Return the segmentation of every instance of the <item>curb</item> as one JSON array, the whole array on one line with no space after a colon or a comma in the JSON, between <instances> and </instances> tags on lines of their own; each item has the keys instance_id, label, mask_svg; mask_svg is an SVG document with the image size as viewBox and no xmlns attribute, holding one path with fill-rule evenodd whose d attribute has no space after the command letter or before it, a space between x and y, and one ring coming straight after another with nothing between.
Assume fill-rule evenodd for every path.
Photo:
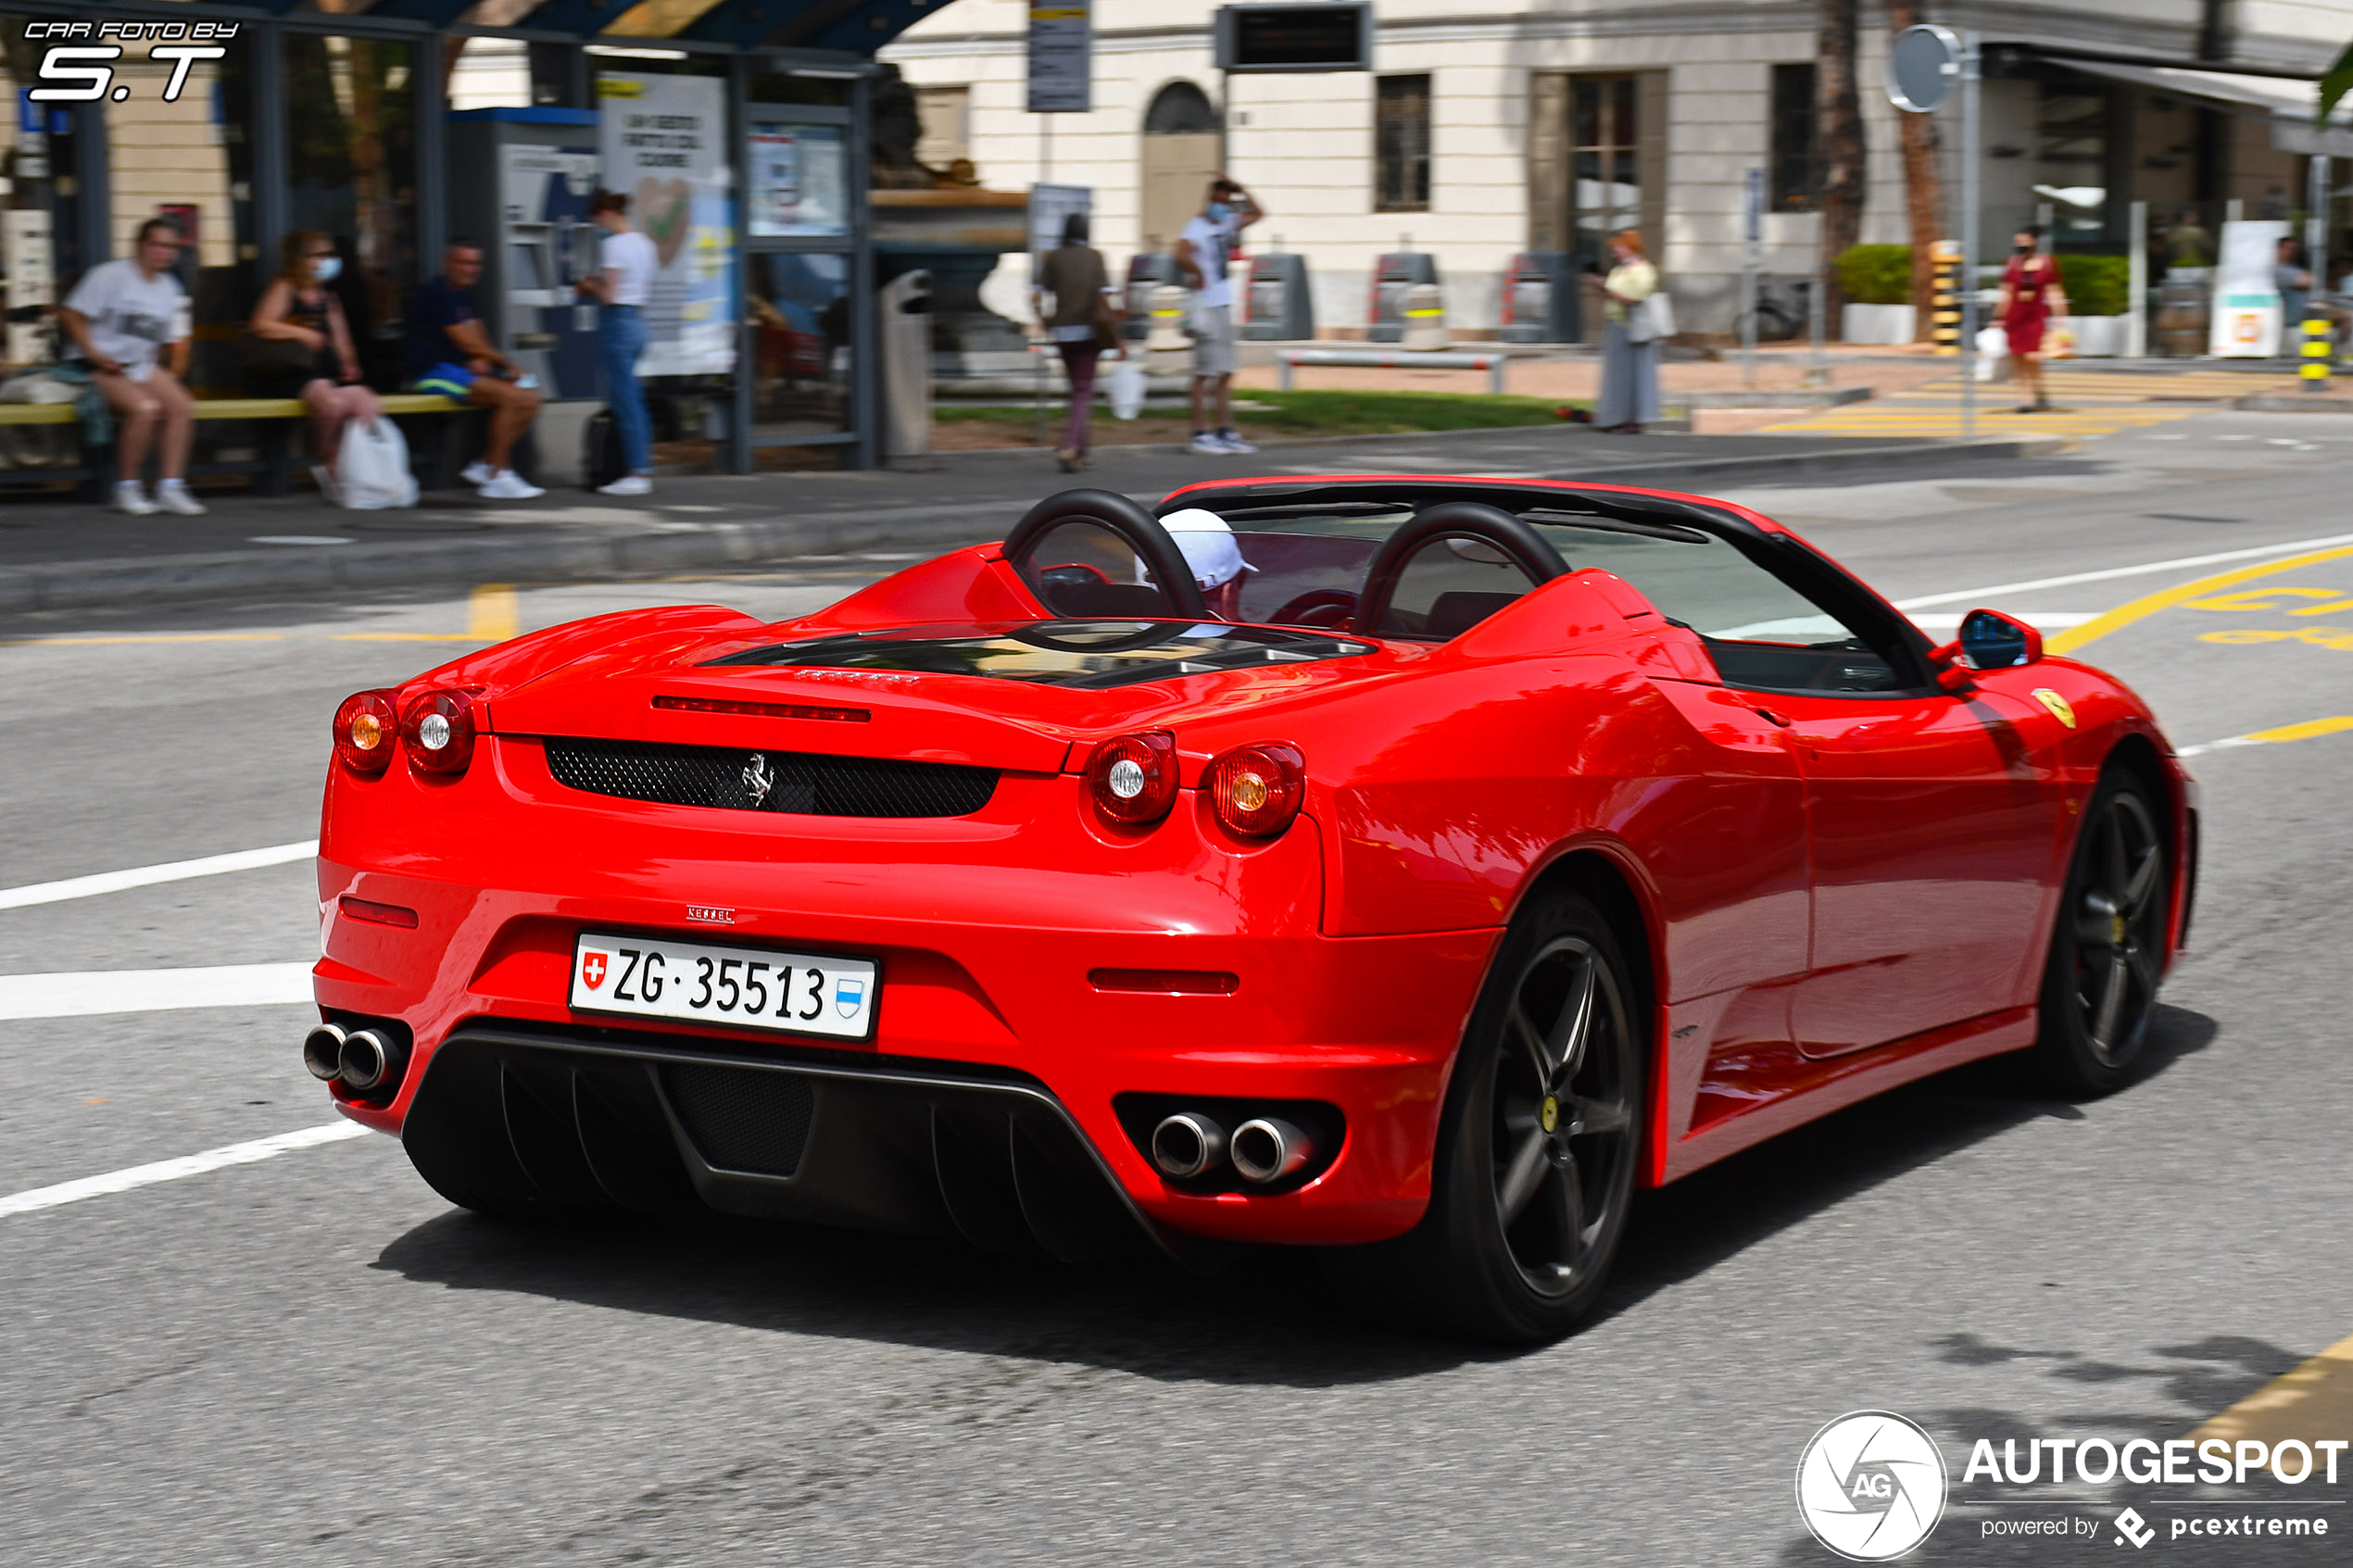
<instances>
[{"instance_id":1,"label":"curb","mask_svg":"<svg viewBox=\"0 0 2353 1568\"><path fill-rule=\"evenodd\" d=\"M2246 395L2230 400L2230 406L2237 410L2292 413L2339 413L2353 412L2353 397L2324 394L2264 394Z\"/></svg>"},{"instance_id":2,"label":"curb","mask_svg":"<svg viewBox=\"0 0 2353 1568\"><path fill-rule=\"evenodd\" d=\"M513 539L385 543L309 552L261 554L235 551L124 559L69 560L0 571L0 614L141 604L185 603L281 595L325 598L340 593L501 581L535 583L627 580L710 568L756 567L797 558L912 546L945 549L985 541L1001 529L972 527L966 508L934 505L680 526L673 522L637 532L548 531ZM1596 483L1655 485L1667 481L1718 484L2041 455L2065 445L2057 438L2016 438L1973 443L1890 443L1875 450L1838 449L1705 458L1673 457L1577 470L1573 478ZM1394 442L1394 436L1327 438L1321 445ZM1428 433L1435 436L1495 436L1498 431Z\"/></svg>"}]
</instances>

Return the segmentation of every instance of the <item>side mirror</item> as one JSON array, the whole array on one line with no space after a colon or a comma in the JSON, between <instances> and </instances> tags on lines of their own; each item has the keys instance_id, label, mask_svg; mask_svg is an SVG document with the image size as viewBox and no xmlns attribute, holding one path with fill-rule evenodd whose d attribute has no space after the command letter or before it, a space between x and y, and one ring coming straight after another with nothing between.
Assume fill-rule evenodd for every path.
<instances>
[{"instance_id":1,"label":"side mirror","mask_svg":"<svg viewBox=\"0 0 2353 1568\"><path fill-rule=\"evenodd\" d=\"M1985 671L2020 667L2039 661L2044 657L2043 641L2037 630L2020 620L1989 609L1981 608L1970 611L1961 621L1957 637L1959 648L1972 669Z\"/></svg>"}]
</instances>

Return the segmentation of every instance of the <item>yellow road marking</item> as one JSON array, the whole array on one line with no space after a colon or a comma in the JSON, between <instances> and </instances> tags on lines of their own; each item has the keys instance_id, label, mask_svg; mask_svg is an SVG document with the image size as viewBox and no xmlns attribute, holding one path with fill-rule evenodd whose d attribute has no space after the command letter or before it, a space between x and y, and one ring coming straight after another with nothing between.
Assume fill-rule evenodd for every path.
<instances>
[{"instance_id":1,"label":"yellow road marking","mask_svg":"<svg viewBox=\"0 0 2353 1568\"><path fill-rule=\"evenodd\" d=\"M2222 749L2294 742L2353 730L2353 715L2334 716L2259 731L2179 749L2177 756L2191 757Z\"/></svg>"},{"instance_id":2,"label":"yellow road marking","mask_svg":"<svg viewBox=\"0 0 2353 1568\"><path fill-rule=\"evenodd\" d=\"M2194 1442L2217 1437L2230 1442L2247 1437L2271 1443L2289 1438L2309 1441L2353 1434L2353 1337L2324 1350L2187 1434Z\"/></svg>"},{"instance_id":3,"label":"yellow road marking","mask_svg":"<svg viewBox=\"0 0 2353 1568\"><path fill-rule=\"evenodd\" d=\"M488 643L503 642L514 638L519 631L518 597L513 585L506 583L484 583L474 588L469 597L467 636Z\"/></svg>"},{"instance_id":4,"label":"yellow road marking","mask_svg":"<svg viewBox=\"0 0 2353 1568\"><path fill-rule=\"evenodd\" d=\"M136 634L107 636L72 636L16 640L0 644L6 646L54 646L245 642L283 640L289 634L282 633L260 633Z\"/></svg>"},{"instance_id":5,"label":"yellow road marking","mask_svg":"<svg viewBox=\"0 0 2353 1568\"><path fill-rule=\"evenodd\" d=\"M2083 624L2058 633L2045 640L2045 650L2054 654L2070 654L2108 634L2166 609L2246 582L2325 561L2353 557L2353 546L2342 546L2220 573L2150 594L2110 610Z\"/></svg>"},{"instance_id":6,"label":"yellow road marking","mask_svg":"<svg viewBox=\"0 0 2353 1568\"><path fill-rule=\"evenodd\" d=\"M2353 716L2334 716L2248 734L2244 739L2259 743L2284 743L2333 734L2353 729Z\"/></svg>"}]
</instances>

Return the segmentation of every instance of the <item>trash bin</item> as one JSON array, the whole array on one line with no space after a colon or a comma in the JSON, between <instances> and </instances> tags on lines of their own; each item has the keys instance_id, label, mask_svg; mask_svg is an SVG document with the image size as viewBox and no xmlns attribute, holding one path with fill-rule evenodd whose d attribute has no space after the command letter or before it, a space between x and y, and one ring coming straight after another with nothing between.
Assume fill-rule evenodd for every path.
<instances>
[{"instance_id":1,"label":"trash bin","mask_svg":"<svg viewBox=\"0 0 2353 1568\"><path fill-rule=\"evenodd\" d=\"M932 353L930 313L931 275L918 269L893 278L879 290L881 345L881 449L885 459L926 455L931 445Z\"/></svg>"}]
</instances>

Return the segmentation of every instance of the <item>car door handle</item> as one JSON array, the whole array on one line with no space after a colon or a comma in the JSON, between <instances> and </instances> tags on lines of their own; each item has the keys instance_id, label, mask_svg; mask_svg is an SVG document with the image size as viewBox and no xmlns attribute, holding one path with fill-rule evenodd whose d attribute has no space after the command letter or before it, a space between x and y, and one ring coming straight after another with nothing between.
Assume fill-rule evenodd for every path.
<instances>
[{"instance_id":1,"label":"car door handle","mask_svg":"<svg viewBox=\"0 0 2353 1568\"><path fill-rule=\"evenodd\" d=\"M1753 709L1758 715L1778 727L1786 728L1790 727L1793 721L1787 717L1768 709L1759 707Z\"/></svg>"}]
</instances>

